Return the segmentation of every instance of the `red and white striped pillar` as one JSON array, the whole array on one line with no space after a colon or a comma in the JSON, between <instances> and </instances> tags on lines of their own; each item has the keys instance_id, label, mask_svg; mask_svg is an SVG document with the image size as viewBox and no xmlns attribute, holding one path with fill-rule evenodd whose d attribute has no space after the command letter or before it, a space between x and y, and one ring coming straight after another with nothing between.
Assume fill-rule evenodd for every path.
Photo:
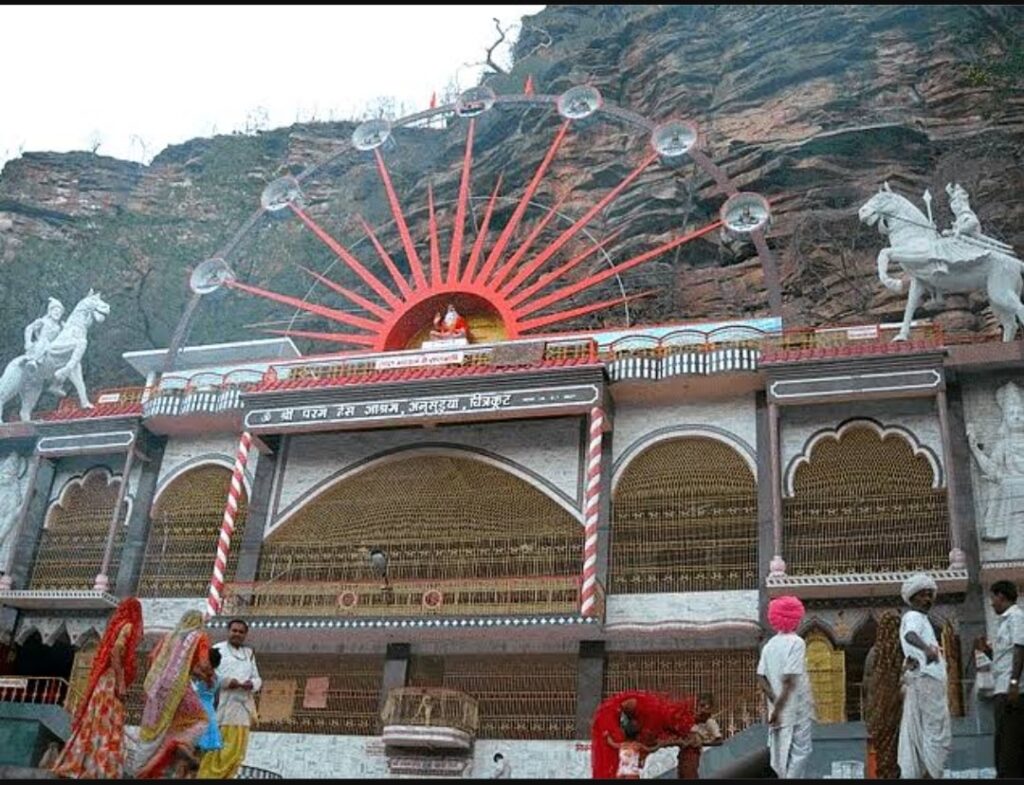
<instances>
[{"instance_id":1,"label":"red and white striped pillar","mask_svg":"<svg viewBox=\"0 0 1024 785\"><path fill-rule=\"evenodd\" d=\"M598 529L601 495L601 486L602 448L604 421L604 411L596 405L590 412L589 440L587 452L586 481L584 500L584 533L585 537L581 595L581 615L586 617L596 614Z\"/></svg>"},{"instance_id":2,"label":"red and white striped pillar","mask_svg":"<svg viewBox=\"0 0 1024 785\"><path fill-rule=\"evenodd\" d=\"M243 432L238 445L219 536L216 556L207 601L206 617L210 618L219 613L223 600L224 575L226 568L235 521L241 495L243 491L243 479L252 439L250 432Z\"/></svg>"}]
</instances>

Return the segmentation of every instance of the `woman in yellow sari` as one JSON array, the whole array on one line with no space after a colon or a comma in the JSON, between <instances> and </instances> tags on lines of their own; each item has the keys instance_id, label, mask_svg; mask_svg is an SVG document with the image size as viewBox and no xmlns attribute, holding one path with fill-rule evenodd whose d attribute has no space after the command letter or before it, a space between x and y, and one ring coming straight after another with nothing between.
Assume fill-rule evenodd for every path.
<instances>
[{"instance_id":1,"label":"woman in yellow sari","mask_svg":"<svg viewBox=\"0 0 1024 785\"><path fill-rule=\"evenodd\" d=\"M154 651L151 667L144 683L145 702L136 753L136 777L142 779L162 778L174 760L195 765L197 761L193 751L196 742L206 729L208 722L206 711L191 684L191 672L198 667L208 667L209 639L203 629L203 620L200 611L189 611L182 618L175 629L164 637Z\"/></svg>"},{"instance_id":2,"label":"woman in yellow sari","mask_svg":"<svg viewBox=\"0 0 1024 785\"><path fill-rule=\"evenodd\" d=\"M70 737L52 769L59 777L95 779L120 779L124 773L126 750L124 743L125 708L124 701L128 687L133 683L136 671L136 651L143 634L142 607L136 598L128 598L121 602L109 620L92 665L86 689L78 704Z\"/></svg>"}]
</instances>

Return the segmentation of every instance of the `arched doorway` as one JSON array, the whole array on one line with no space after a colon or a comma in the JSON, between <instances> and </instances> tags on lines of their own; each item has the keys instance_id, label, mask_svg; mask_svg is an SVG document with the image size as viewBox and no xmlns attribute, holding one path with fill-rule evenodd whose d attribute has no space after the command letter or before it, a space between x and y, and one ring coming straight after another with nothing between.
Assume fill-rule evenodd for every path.
<instances>
[{"instance_id":1,"label":"arched doorway","mask_svg":"<svg viewBox=\"0 0 1024 785\"><path fill-rule=\"evenodd\" d=\"M645 450L628 464L613 493L610 577L610 593L694 592L757 588L757 483L745 459L732 447L711 437L687 436L657 443Z\"/></svg>"},{"instance_id":2,"label":"arched doorway","mask_svg":"<svg viewBox=\"0 0 1024 785\"><path fill-rule=\"evenodd\" d=\"M210 581L231 473L225 466L206 464L188 470L172 480L159 496L152 510L149 533L140 578L138 594L145 597L192 597L205 595ZM241 542L246 522L247 502L243 491L235 518L234 543ZM238 558L239 548L230 549L225 577L229 580L233 577Z\"/></svg>"},{"instance_id":3,"label":"arched doorway","mask_svg":"<svg viewBox=\"0 0 1024 785\"><path fill-rule=\"evenodd\" d=\"M47 512L44 528L29 584L29 589L88 589L92 587L102 564L111 522L122 478L114 476L106 468L98 467L89 470L82 476L70 480ZM113 548L107 574L112 583L116 576L125 533L125 521L123 515L114 534Z\"/></svg>"},{"instance_id":4,"label":"arched doorway","mask_svg":"<svg viewBox=\"0 0 1024 785\"><path fill-rule=\"evenodd\" d=\"M933 463L923 449L915 449L902 433L885 430L871 421L853 421L830 433L815 438L794 468L790 479L791 496L785 500L783 548L790 575L936 570L948 568L949 522L945 491L937 485Z\"/></svg>"},{"instance_id":5,"label":"arched doorway","mask_svg":"<svg viewBox=\"0 0 1024 785\"><path fill-rule=\"evenodd\" d=\"M583 528L577 519L553 499L520 477L477 459L445 453L393 458L373 465L334 484L311 500L266 538L260 560L257 592L253 602L265 613L335 613L341 615L401 615L572 612L578 608L579 576L582 566ZM387 561L386 577L374 568L370 556L377 549Z\"/></svg>"}]
</instances>

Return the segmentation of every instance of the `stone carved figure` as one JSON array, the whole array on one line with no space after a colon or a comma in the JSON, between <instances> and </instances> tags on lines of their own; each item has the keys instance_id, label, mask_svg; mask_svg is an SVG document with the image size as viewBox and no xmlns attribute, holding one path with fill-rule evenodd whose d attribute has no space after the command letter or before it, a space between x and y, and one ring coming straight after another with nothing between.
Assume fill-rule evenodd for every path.
<instances>
[{"instance_id":1,"label":"stone carved figure","mask_svg":"<svg viewBox=\"0 0 1024 785\"><path fill-rule=\"evenodd\" d=\"M952 189L958 200L953 208L957 221L949 232L940 233L931 220L908 199L892 191L887 183L858 210L859 219L868 225L877 225L881 235L888 237L889 246L880 251L877 258L879 280L892 291L903 292L903 281L889 276L890 263L899 264L910 277L910 287L902 324L896 340L906 340L909 336L912 319L926 293L986 291L992 308L1002 326L1004 342L1013 341L1019 323L1024 324L1024 305L1021 301L1023 263L1008 246L981 234L976 217L967 204L965 191Z\"/></svg>"},{"instance_id":2,"label":"stone carved figure","mask_svg":"<svg viewBox=\"0 0 1024 785\"><path fill-rule=\"evenodd\" d=\"M24 332L24 340L26 360L26 366L33 371L38 370L38 365L50 343L58 336L63 326L61 320L65 310L63 304L55 298L50 297L48 302L47 313L27 326Z\"/></svg>"},{"instance_id":3,"label":"stone carved figure","mask_svg":"<svg viewBox=\"0 0 1024 785\"><path fill-rule=\"evenodd\" d=\"M17 453L12 452L0 461L0 572L6 571L10 552L15 536L15 529L24 494L22 486L27 467L27 461Z\"/></svg>"},{"instance_id":4,"label":"stone carved figure","mask_svg":"<svg viewBox=\"0 0 1024 785\"><path fill-rule=\"evenodd\" d=\"M78 303L57 335L33 356L27 352L8 363L0 379L0 423L4 406L16 395L20 396L20 416L23 421L30 421L33 410L44 388L49 385L58 394L65 395L64 384L68 379L72 382L83 408L93 408L88 398L82 374L81 361L88 344L87 333L94 322L102 322L109 315L110 307L99 293L90 290L89 294ZM34 334L31 351L36 351L43 325Z\"/></svg>"},{"instance_id":5,"label":"stone carved figure","mask_svg":"<svg viewBox=\"0 0 1024 785\"><path fill-rule=\"evenodd\" d=\"M1006 540L1004 559L1024 559L1024 391L1011 381L997 390L996 397L1002 416L997 438L993 446L987 451L980 442L972 426L967 429L968 443L987 486L984 504L982 538L988 540Z\"/></svg>"}]
</instances>

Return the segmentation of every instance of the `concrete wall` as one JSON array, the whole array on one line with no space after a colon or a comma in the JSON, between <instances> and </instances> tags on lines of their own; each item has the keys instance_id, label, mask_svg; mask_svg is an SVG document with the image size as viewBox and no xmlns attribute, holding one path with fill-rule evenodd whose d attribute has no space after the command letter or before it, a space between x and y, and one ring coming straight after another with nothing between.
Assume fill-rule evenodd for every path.
<instances>
[{"instance_id":1,"label":"concrete wall","mask_svg":"<svg viewBox=\"0 0 1024 785\"><path fill-rule=\"evenodd\" d=\"M158 478L156 496L178 475L192 466L213 462L232 469L238 445L239 436L234 434L220 434L213 436L170 437L167 442ZM247 495L251 492L251 484L259 454L256 449L250 449L244 482Z\"/></svg>"},{"instance_id":2,"label":"concrete wall","mask_svg":"<svg viewBox=\"0 0 1024 785\"><path fill-rule=\"evenodd\" d=\"M620 474L630 460L638 456L644 448L659 438L687 434L718 438L736 448L745 459L753 463L756 453L755 395L751 394L727 400L649 405L625 405L617 407L614 418L612 459L615 473Z\"/></svg>"},{"instance_id":3,"label":"concrete wall","mask_svg":"<svg viewBox=\"0 0 1024 785\"><path fill-rule=\"evenodd\" d=\"M610 633L626 633L685 631L691 628L704 628L722 625L753 628L759 621L759 590L734 591L608 595L606 602L605 630Z\"/></svg>"},{"instance_id":4,"label":"concrete wall","mask_svg":"<svg viewBox=\"0 0 1024 785\"><path fill-rule=\"evenodd\" d=\"M938 466L944 467L940 426L934 402L931 398L925 399L878 401L869 401L845 404L781 407L781 447L783 479L783 488L793 460L802 454L809 439L819 431L836 429L843 422L852 418L870 418L885 426L898 426L911 432L919 444L929 450Z\"/></svg>"},{"instance_id":5,"label":"concrete wall","mask_svg":"<svg viewBox=\"0 0 1024 785\"><path fill-rule=\"evenodd\" d=\"M583 449L582 418L558 418L533 421L468 425L429 429L401 429L302 435L289 438L283 459L284 463L272 523L267 530L267 535L314 490L376 458L409 448L436 449L465 448L465 455L495 456L498 465L512 464L526 480L549 496L560 498L563 505L579 508L581 501L581 453Z\"/></svg>"}]
</instances>

